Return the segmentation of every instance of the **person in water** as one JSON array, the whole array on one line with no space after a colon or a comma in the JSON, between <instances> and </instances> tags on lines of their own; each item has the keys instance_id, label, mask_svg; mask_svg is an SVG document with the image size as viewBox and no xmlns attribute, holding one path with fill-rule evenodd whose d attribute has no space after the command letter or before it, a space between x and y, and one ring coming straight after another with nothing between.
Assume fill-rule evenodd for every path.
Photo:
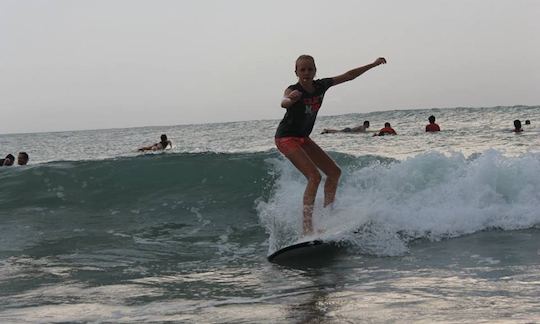
<instances>
[{"instance_id":1,"label":"person in water","mask_svg":"<svg viewBox=\"0 0 540 324\"><path fill-rule=\"evenodd\" d=\"M435 123L435 116L431 115L428 119L429 123L430 124L426 125L425 130L427 132L436 132L440 131L440 129L439 125Z\"/></svg>"},{"instance_id":2,"label":"person in water","mask_svg":"<svg viewBox=\"0 0 540 324\"><path fill-rule=\"evenodd\" d=\"M161 141L152 145L144 147L139 148L138 151L152 151L163 150L170 146L172 147L172 143L169 139L168 141L166 134L162 134L161 137Z\"/></svg>"},{"instance_id":3,"label":"person in water","mask_svg":"<svg viewBox=\"0 0 540 324\"><path fill-rule=\"evenodd\" d=\"M521 121L519 120L514 120L514 127L515 127L513 131L513 132L518 133L523 131Z\"/></svg>"},{"instance_id":4,"label":"person in water","mask_svg":"<svg viewBox=\"0 0 540 324\"><path fill-rule=\"evenodd\" d=\"M350 133L365 133L369 127L370 125L369 121L364 121L362 125L355 127L352 128L348 127L340 130L332 129L324 129L322 133L320 134L335 133L339 132Z\"/></svg>"},{"instance_id":5,"label":"person in water","mask_svg":"<svg viewBox=\"0 0 540 324\"><path fill-rule=\"evenodd\" d=\"M26 165L28 163L29 159L29 155L25 152L19 152L17 158L17 164L20 165Z\"/></svg>"},{"instance_id":6,"label":"person in water","mask_svg":"<svg viewBox=\"0 0 540 324\"><path fill-rule=\"evenodd\" d=\"M309 137L313 129L318 111L321 107L325 93L331 87L354 79L371 69L386 62L385 58L378 58L373 63L353 69L340 75L331 78L315 79L316 73L316 65L313 57L308 55L301 55L295 62L295 73L298 78L298 82L286 88L281 103L281 107L287 110L275 133L275 143L278 149L307 179L307 183L303 197L303 233L307 235L313 232L312 215L318 187L321 181L320 169L326 176L324 187L324 207L331 205L334 201L341 170L328 154L322 149Z\"/></svg>"},{"instance_id":7,"label":"person in water","mask_svg":"<svg viewBox=\"0 0 540 324\"><path fill-rule=\"evenodd\" d=\"M389 122L387 122L384 124L384 128L382 128L379 132L374 134L373 136L377 136L392 135L397 135L397 134L393 128L391 126Z\"/></svg>"},{"instance_id":8,"label":"person in water","mask_svg":"<svg viewBox=\"0 0 540 324\"><path fill-rule=\"evenodd\" d=\"M7 154L5 158L4 159L0 159L0 166L12 166L14 164L15 158L12 154Z\"/></svg>"}]
</instances>

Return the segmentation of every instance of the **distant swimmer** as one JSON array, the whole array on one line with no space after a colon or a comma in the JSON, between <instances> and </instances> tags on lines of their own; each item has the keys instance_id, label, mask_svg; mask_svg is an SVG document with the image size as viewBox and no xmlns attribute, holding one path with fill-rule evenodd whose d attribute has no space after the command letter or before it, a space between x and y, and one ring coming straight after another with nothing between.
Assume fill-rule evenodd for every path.
<instances>
[{"instance_id":1,"label":"distant swimmer","mask_svg":"<svg viewBox=\"0 0 540 324\"><path fill-rule=\"evenodd\" d=\"M22 166L27 164L29 160L29 155L25 152L19 152L18 155L17 160L17 164Z\"/></svg>"},{"instance_id":2,"label":"distant swimmer","mask_svg":"<svg viewBox=\"0 0 540 324\"><path fill-rule=\"evenodd\" d=\"M12 166L14 164L15 158L12 154L7 154L5 158L4 159L0 159L0 166Z\"/></svg>"},{"instance_id":3,"label":"distant swimmer","mask_svg":"<svg viewBox=\"0 0 540 324\"><path fill-rule=\"evenodd\" d=\"M138 151L152 151L163 150L167 148L168 146L172 147L172 143L169 139L168 141L166 134L162 134L161 137L161 141L152 145L144 147L139 148Z\"/></svg>"},{"instance_id":4,"label":"distant swimmer","mask_svg":"<svg viewBox=\"0 0 540 324\"><path fill-rule=\"evenodd\" d=\"M389 122L387 122L384 124L384 128L382 128L379 132L374 134L373 136L377 136L392 135L397 135L397 134L393 128L391 126Z\"/></svg>"},{"instance_id":5,"label":"distant swimmer","mask_svg":"<svg viewBox=\"0 0 540 324\"><path fill-rule=\"evenodd\" d=\"M526 120L525 123L525 125L530 125L531 124L530 120Z\"/></svg>"},{"instance_id":6,"label":"distant swimmer","mask_svg":"<svg viewBox=\"0 0 540 324\"><path fill-rule=\"evenodd\" d=\"M513 132L518 133L523 131L521 121L519 120L514 120L514 127L515 127L513 131Z\"/></svg>"},{"instance_id":7,"label":"distant swimmer","mask_svg":"<svg viewBox=\"0 0 540 324\"><path fill-rule=\"evenodd\" d=\"M341 132L346 133L365 133L369 127L370 126L370 122L368 121L364 121L362 125L355 127L352 128L348 127L340 130L334 129L324 129L322 133L320 134L335 133Z\"/></svg>"},{"instance_id":8,"label":"distant swimmer","mask_svg":"<svg viewBox=\"0 0 540 324\"><path fill-rule=\"evenodd\" d=\"M435 116L431 115L428 119L429 123L430 124L426 125L425 130L427 132L436 132L440 131L440 129L439 125L435 123Z\"/></svg>"},{"instance_id":9,"label":"distant swimmer","mask_svg":"<svg viewBox=\"0 0 540 324\"><path fill-rule=\"evenodd\" d=\"M281 103L281 107L287 110L275 133L275 143L278 150L306 177L307 182L303 197L303 234L307 235L313 232L312 214L319 185L322 179L320 171L327 175L324 186L324 207L331 206L335 199L336 192L341 174L341 170L331 157L309 137L312 131L325 94L330 87L355 79L370 69L386 63L385 59L381 57L377 59L372 63L356 68L337 76L329 78L315 79L316 69L314 58L308 55L302 55L295 61L295 73L298 78L298 83L286 87Z\"/></svg>"}]
</instances>

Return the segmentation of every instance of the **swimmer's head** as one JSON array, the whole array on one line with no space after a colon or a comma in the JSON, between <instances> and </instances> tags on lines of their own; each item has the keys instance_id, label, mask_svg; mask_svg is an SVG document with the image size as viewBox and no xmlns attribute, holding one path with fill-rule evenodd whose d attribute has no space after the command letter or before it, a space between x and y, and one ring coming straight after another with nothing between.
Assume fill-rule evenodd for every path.
<instances>
[{"instance_id":1,"label":"swimmer's head","mask_svg":"<svg viewBox=\"0 0 540 324\"><path fill-rule=\"evenodd\" d=\"M162 142L166 142L167 141L167 137L166 134L162 134L161 136L161 140Z\"/></svg>"},{"instance_id":2,"label":"swimmer's head","mask_svg":"<svg viewBox=\"0 0 540 324\"><path fill-rule=\"evenodd\" d=\"M519 120L514 120L514 125L516 129L521 129L522 125L521 126L521 121Z\"/></svg>"},{"instance_id":3,"label":"swimmer's head","mask_svg":"<svg viewBox=\"0 0 540 324\"><path fill-rule=\"evenodd\" d=\"M3 165L5 166L9 166L13 165L14 161L15 161L15 157L11 154L9 154L5 157Z\"/></svg>"},{"instance_id":4,"label":"swimmer's head","mask_svg":"<svg viewBox=\"0 0 540 324\"><path fill-rule=\"evenodd\" d=\"M385 122L384 127L391 127L391 124L389 122Z\"/></svg>"},{"instance_id":5,"label":"swimmer's head","mask_svg":"<svg viewBox=\"0 0 540 324\"><path fill-rule=\"evenodd\" d=\"M363 124L365 128L369 128L370 124L370 122L366 120L366 121L363 122Z\"/></svg>"},{"instance_id":6,"label":"swimmer's head","mask_svg":"<svg viewBox=\"0 0 540 324\"><path fill-rule=\"evenodd\" d=\"M17 160L17 164L20 165L26 165L28 163L29 157L27 153L25 152L19 152L18 155Z\"/></svg>"},{"instance_id":7,"label":"swimmer's head","mask_svg":"<svg viewBox=\"0 0 540 324\"><path fill-rule=\"evenodd\" d=\"M435 121L435 116L431 115L432 116L429 116L428 120L430 123L434 123Z\"/></svg>"}]
</instances>

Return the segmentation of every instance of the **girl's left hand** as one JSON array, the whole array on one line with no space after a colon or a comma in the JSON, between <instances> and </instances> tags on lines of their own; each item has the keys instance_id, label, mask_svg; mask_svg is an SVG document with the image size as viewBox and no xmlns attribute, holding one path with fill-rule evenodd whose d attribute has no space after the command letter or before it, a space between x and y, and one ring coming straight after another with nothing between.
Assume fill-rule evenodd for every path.
<instances>
[{"instance_id":1,"label":"girl's left hand","mask_svg":"<svg viewBox=\"0 0 540 324\"><path fill-rule=\"evenodd\" d=\"M374 61L375 66L376 65L385 64L387 63L385 58L381 57L380 57Z\"/></svg>"}]
</instances>

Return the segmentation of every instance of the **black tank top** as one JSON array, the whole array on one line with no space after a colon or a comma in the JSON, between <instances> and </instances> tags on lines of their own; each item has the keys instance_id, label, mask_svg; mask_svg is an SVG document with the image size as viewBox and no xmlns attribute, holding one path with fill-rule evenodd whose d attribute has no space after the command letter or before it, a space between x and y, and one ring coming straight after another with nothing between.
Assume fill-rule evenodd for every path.
<instances>
[{"instance_id":1,"label":"black tank top","mask_svg":"<svg viewBox=\"0 0 540 324\"><path fill-rule=\"evenodd\" d=\"M333 85L333 78L325 78L312 81L315 91L312 93L306 92L299 83L289 86L288 89L294 90L298 90L302 92L302 96L294 105L287 109L286 113L279 125L276 132L275 137L305 137L309 136L313 129L317 114L322 104L325 92Z\"/></svg>"}]
</instances>

